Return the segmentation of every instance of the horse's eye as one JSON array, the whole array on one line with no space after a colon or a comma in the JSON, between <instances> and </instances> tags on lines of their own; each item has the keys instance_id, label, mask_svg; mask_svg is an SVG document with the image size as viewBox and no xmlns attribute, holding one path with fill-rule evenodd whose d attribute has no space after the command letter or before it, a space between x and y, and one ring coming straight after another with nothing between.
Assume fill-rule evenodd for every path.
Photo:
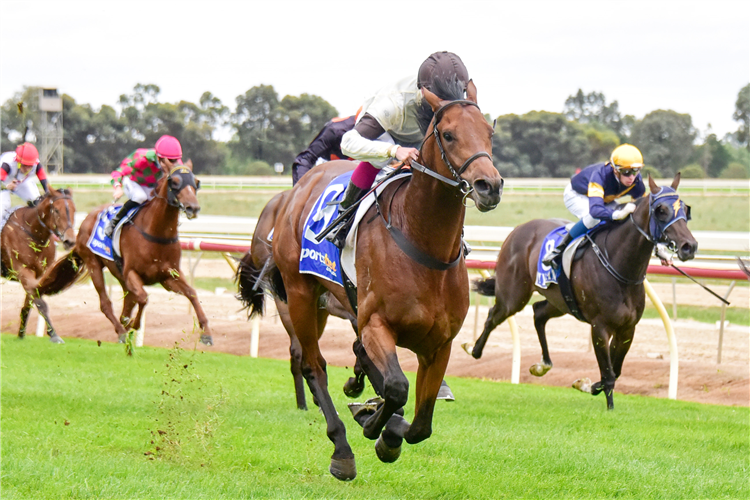
<instances>
[{"instance_id":1,"label":"horse's eye","mask_svg":"<svg viewBox=\"0 0 750 500\"><path fill-rule=\"evenodd\" d=\"M182 182L182 178L180 177L171 177L170 180L170 184L173 189L175 189L179 188Z\"/></svg>"},{"instance_id":2,"label":"horse's eye","mask_svg":"<svg viewBox=\"0 0 750 500\"><path fill-rule=\"evenodd\" d=\"M443 135L444 139L449 142L454 140L452 139L454 139L452 134L449 132L444 132Z\"/></svg>"},{"instance_id":3,"label":"horse's eye","mask_svg":"<svg viewBox=\"0 0 750 500\"><path fill-rule=\"evenodd\" d=\"M669 212L668 208L664 205L659 205L656 209L655 213L656 213L657 218L663 221L666 221L669 217Z\"/></svg>"}]
</instances>

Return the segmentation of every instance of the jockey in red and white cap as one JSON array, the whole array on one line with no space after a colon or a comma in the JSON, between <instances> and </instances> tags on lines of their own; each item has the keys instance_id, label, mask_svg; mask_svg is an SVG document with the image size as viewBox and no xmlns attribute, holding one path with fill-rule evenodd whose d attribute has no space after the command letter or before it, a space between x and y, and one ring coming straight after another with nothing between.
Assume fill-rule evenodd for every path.
<instances>
[{"instance_id":1,"label":"jockey in red and white cap","mask_svg":"<svg viewBox=\"0 0 750 500\"><path fill-rule=\"evenodd\" d=\"M36 183L37 178L41 184L45 193L49 192L49 187L45 170L39 160L39 155L37 149L33 144L27 142L18 146L15 151L5 152L0 155L0 228L4 224L11 206L11 193L18 196L27 203L33 203L41 196Z\"/></svg>"},{"instance_id":2,"label":"jockey in red and white cap","mask_svg":"<svg viewBox=\"0 0 750 500\"><path fill-rule=\"evenodd\" d=\"M112 172L112 183L114 187L114 199L118 199L124 194L129 198L105 229L105 235L111 237L115 227L129 211L154 197L154 188L161 177L168 174L173 167L182 164L182 150L180 142L174 137L165 134L157 140L154 149L139 148L122 160L120 166Z\"/></svg>"}]
</instances>

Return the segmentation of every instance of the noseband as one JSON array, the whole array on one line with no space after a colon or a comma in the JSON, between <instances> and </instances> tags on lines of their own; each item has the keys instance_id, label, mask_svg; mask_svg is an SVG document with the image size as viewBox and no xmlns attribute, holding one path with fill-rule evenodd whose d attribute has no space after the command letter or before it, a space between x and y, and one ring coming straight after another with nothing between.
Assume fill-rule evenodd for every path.
<instances>
[{"instance_id":1,"label":"noseband","mask_svg":"<svg viewBox=\"0 0 750 500\"><path fill-rule=\"evenodd\" d=\"M435 115L432 135L435 139L443 161L450 171L455 180L446 177L414 161L411 162L411 166L417 170L431 176L452 187L458 187L464 196L466 196L473 191L473 187L464 179L461 176L473 161L481 157L486 157L492 160L491 154L483 151L476 153L468 158L457 170L450 161L445 151L442 141L438 125L446 109L458 104L473 106L479 108L475 102L467 100L457 100L450 102L438 109ZM421 150L430 135L424 140L420 149L420 156L422 156Z\"/></svg>"}]
</instances>

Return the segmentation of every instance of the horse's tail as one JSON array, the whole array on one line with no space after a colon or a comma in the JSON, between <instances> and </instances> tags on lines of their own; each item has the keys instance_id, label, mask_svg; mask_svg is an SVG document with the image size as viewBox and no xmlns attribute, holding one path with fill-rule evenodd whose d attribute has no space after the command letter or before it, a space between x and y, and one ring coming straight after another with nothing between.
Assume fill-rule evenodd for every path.
<instances>
[{"instance_id":1,"label":"horse's tail","mask_svg":"<svg viewBox=\"0 0 750 500\"><path fill-rule=\"evenodd\" d=\"M496 278L494 277L483 279L479 279L474 281L472 287L473 291L477 292L485 296L495 296L495 288Z\"/></svg>"},{"instance_id":2,"label":"horse's tail","mask_svg":"<svg viewBox=\"0 0 750 500\"><path fill-rule=\"evenodd\" d=\"M262 268L258 269L254 264L251 252L247 252L240 261L235 277L238 287L237 299L241 301L245 308L249 310L248 317L252 317L257 314L263 314L264 308L264 292L267 291L285 302L287 301L286 291L280 273L271 254L267 256Z\"/></svg>"},{"instance_id":3,"label":"horse's tail","mask_svg":"<svg viewBox=\"0 0 750 500\"><path fill-rule=\"evenodd\" d=\"M238 286L238 293L236 297L243 305L243 309L248 309L248 319L258 314L262 315L264 311L265 294L262 285L259 281L261 274L261 269L257 269L254 264L251 252L248 251L239 262L237 270L235 274L234 279Z\"/></svg>"},{"instance_id":4,"label":"horse's tail","mask_svg":"<svg viewBox=\"0 0 750 500\"><path fill-rule=\"evenodd\" d=\"M56 294L63 291L72 285L88 276L83 260L74 250L66 256L55 262L52 266L47 268L45 272L40 279L36 289L39 296Z\"/></svg>"}]
</instances>

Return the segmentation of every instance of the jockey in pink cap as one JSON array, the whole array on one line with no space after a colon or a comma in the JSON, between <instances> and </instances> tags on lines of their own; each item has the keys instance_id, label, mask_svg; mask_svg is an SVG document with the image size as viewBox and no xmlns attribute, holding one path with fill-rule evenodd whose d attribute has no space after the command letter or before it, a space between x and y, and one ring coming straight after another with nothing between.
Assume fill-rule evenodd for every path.
<instances>
[{"instance_id":1,"label":"jockey in pink cap","mask_svg":"<svg viewBox=\"0 0 750 500\"><path fill-rule=\"evenodd\" d=\"M114 229L121 219L132 209L153 198L155 185L161 177L168 174L174 166L181 165L182 150L180 142L174 137L165 134L157 140L154 149L139 148L123 160L118 168L112 172L112 183L114 187L114 200L118 199L124 194L129 198L105 228L105 234L111 238Z\"/></svg>"}]
</instances>

